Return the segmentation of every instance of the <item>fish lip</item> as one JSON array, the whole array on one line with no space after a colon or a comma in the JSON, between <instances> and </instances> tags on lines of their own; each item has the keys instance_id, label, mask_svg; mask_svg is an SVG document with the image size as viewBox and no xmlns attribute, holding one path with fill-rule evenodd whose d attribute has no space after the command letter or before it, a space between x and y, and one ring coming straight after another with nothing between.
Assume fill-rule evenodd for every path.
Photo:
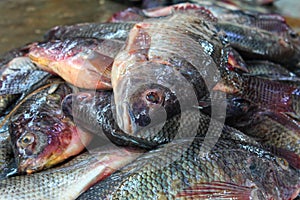
<instances>
[{"instance_id":1,"label":"fish lip","mask_svg":"<svg viewBox=\"0 0 300 200\"><path fill-rule=\"evenodd\" d=\"M36 171L38 171L42 169L45 163L46 163L44 159L38 158L37 159L33 158L19 158L17 161L18 166L19 164L18 171L20 173L25 173L30 174Z\"/></svg>"}]
</instances>

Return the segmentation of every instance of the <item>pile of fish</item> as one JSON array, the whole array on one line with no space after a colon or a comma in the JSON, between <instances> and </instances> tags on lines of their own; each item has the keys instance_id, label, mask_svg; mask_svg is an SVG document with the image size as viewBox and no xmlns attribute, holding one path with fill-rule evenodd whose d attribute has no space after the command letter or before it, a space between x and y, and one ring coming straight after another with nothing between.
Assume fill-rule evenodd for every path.
<instances>
[{"instance_id":1,"label":"pile of fish","mask_svg":"<svg viewBox=\"0 0 300 200\"><path fill-rule=\"evenodd\" d=\"M157 4L161 7L144 9L133 7L115 14L105 23L87 23L54 27L46 33L43 41L34 42L12 50L1 56L0 97L0 199L239 199L296 199L300 192L300 37L279 14L258 12L244 9L242 1L237 5L216 1L194 1L179 4L175 1L144 1L148 8ZM266 1L255 1L255 3L266 3Z\"/></svg>"}]
</instances>

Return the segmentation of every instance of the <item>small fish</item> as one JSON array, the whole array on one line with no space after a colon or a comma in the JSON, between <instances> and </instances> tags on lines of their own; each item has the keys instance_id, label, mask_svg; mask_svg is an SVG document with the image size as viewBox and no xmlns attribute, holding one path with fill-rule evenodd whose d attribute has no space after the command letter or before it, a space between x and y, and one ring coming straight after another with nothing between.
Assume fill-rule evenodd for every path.
<instances>
[{"instance_id":1,"label":"small fish","mask_svg":"<svg viewBox=\"0 0 300 200\"><path fill-rule=\"evenodd\" d=\"M114 40L102 40L82 38L72 38L74 39L58 40L48 42L40 43L30 48L29 56L34 63L38 64L42 69L54 74L58 75L68 82L78 87L93 89L111 89L111 82L110 78L111 74L111 68L114 58L123 45L125 43Z\"/></svg>"},{"instance_id":2,"label":"small fish","mask_svg":"<svg viewBox=\"0 0 300 200\"><path fill-rule=\"evenodd\" d=\"M81 152L89 142L91 138L89 134L77 128L75 124L68 118L63 115L60 105L63 98L73 91L66 83L58 82L52 79L49 79L49 84L44 86L40 89L24 99L21 103L16 106L13 111L13 115L11 116L9 130L13 147L14 155L18 168L18 173L32 173L52 166L63 161L69 157L77 154Z\"/></svg>"},{"instance_id":3,"label":"small fish","mask_svg":"<svg viewBox=\"0 0 300 200\"><path fill-rule=\"evenodd\" d=\"M293 199L300 193L300 183L299 172L289 167L286 161L277 157L257 146L246 143L239 140L220 138L216 144L209 153L201 153L201 147L206 145L209 146L211 142L203 143L204 138L200 137L196 138L188 138L174 141L142 155L138 159L122 168L104 180L97 183L79 197L78 199L170 199L180 198L185 199L262 199Z\"/></svg>"},{"instance_id":4,"label":"small fish","mask_svg":"<svg viewBox=\"0 0 300 200\"><path fill-rule=\"evenodd\" d=\"M54 40L62 40L74 38L83 38L106 39L111 39L124 41L127 37L130 30L134 25L134 23L80 23L82 24L78 24L67 26L58 26L54 27L47 32L44 37L45 41Z\"/></svg>"},{"instance_id":5,"label":"small fish","mask_svg":"<svg viewBox=\"0 0 300 200\"><path fill-rule=\"evenodd\" d=\"M71 200L75 199L92 185L108 176L112 173L133 160L144 151L136 149L109 147L105 148L95 149L77 156L63 165L34 174L17 176L12 177L0 181L0 200L15 199L25 199L50 200L54 199Z\"/></svg>"}]
</instances>

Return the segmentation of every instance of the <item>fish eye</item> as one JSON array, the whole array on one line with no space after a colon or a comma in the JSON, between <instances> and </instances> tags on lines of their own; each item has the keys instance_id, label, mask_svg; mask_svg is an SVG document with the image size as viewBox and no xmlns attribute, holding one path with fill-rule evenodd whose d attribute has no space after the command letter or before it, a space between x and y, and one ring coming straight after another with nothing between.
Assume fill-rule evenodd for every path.
<instances>
[{"instance_id":1,"label":"fish eye","mask_svg":"<svg viewBox=\"0 0 300 200\"><path fill-rule=\"evenodd\" d=\"M19 142L22 147L26 146L25 147L33 143L35 139L33 133L28 133L23 137L21 138Z\"/></svg>"},{"instance_id":2,"label":"fish eye","mask_svg":"<svg viewBox=\"0 0 300 200\"><path fill-rule=\"evenodd\" d=\"M152 103L157 104L160 102L160 97L158 93L156 92L150 91L152 92L150 92L146 94L146 100Z\"/></svg>"},{"instance_id":3,"label":"fish eye","mask_svg":"<svg viewBox=\"0 0 300 200\"><path fill-rule=\"evenodd\" d=\"M299 36L298 35L297 33L292 31L291 33L290 31L290 34L291 38L295 39Z\"/></svg>"},{"instance_id":4,"label":"fish eye","mask_svg":"<svg viewBox=\"0 0 300 200\"><path fill-rule=\"evenodd\" d=\"M287 170L289 166L289 164L287 160L283 158L278 158L277 156L276 161L283 169Z\"/></svg>"}]
</instances>

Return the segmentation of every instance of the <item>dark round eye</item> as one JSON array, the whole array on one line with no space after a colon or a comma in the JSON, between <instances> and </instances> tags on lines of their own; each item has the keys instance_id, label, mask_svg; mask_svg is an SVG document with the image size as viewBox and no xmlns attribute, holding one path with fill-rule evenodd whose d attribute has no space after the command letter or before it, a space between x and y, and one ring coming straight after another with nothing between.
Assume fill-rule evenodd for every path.
<instances>
[{"instance_id":1,"label":"dark round eye","mask_svg":"<svg viewBox=\"0 0 300 200\"><path fill-rule=\"evenodd\" d=\"M149 102L154 103L156 104L160 102L160 97L157 92L149 92L148 94L147 92L146 98Z\"/></svg>"},{"instance_id":2,"label":"dark round eye","mask_svg":"<svg viewBox=\"0 0 300 200\"><path fill-rule=\"evenodd\" d=\"M289 166L289 164L287 160L283 158L278 158L277 156L276 160L277 164L279 164L283 169L287 170Z\"/></svg>"},{"instance_id":3,"label":"dark round eye","mask_svg":"<svg viewBox=\"0 0 300 200\"><path fill-rule=\"evenodd\" d=\"M20 142L22 146L27 146L33 143L35 139L33 134L31 133L26 134L24 137L21 138Z\"/></svg>"},{"instance_id":4,"label":"dark round eye","mask_svg":"<svg viewBox=\"0 0 300 200\"><path fill-rule=\"evenodd\" d=\"M289 34L290 34L291 38L296 39L298 36L299 35L295 32L291 31Z\"/></svg>"}]
</instances>

